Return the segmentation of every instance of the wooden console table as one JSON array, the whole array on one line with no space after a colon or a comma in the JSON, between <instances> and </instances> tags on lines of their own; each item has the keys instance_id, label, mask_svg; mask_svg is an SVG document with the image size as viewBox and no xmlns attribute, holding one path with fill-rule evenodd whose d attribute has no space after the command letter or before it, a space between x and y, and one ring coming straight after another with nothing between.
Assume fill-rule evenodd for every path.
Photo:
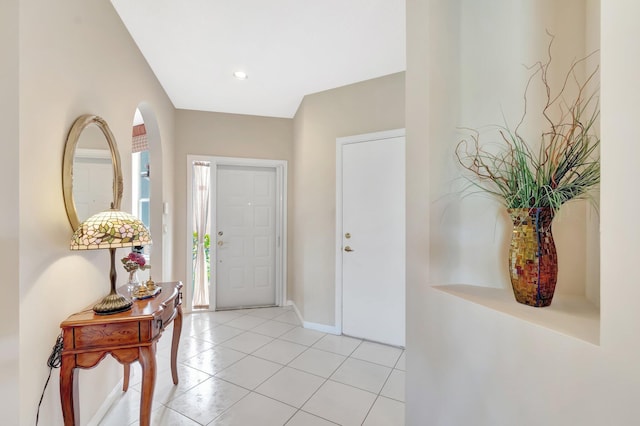
<instances>
[{"instance_id":1,"label":"wooden console table","mask_svg":"<svg viewBox=\"0 0 640 426\"><path fill-rule=\"evenodd\" d=\"M139 361L142 369L142 388L140 406L140 426L149 426L151 409L156 376L156 344L166 326L174 321L171 351L171 371L174 384L178 384L177 365L177 354L182 324L182 307L181 282L157 283L163 289L155 297L134 301L131 310L111 315L96 315L91 308L72 315L61 323L63 343L60 377L60 395L65 426L74 426L79 417L78 388L76 368L90 369L94 367L109 353L124 366L124 380L123 391L128 390L130 365L134 361Z\"/></svg>"}]
</instances>

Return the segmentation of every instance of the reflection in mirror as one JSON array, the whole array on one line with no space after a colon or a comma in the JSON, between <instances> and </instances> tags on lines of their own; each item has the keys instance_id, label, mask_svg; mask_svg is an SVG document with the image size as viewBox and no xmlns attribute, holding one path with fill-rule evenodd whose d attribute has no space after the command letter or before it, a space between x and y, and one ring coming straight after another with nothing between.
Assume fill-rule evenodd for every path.
<instances>
[{"instance_id":1,"label":"reflection in mirror","mask_svg":"<svg viewBox=\"0 0 640 426\"><path fill-rule=\"evenodd\" d=\"M113 199L112 187L113 183L113 174L110 149L100 129L94 125L89 125L83 131L78 141L73 159L73 195L78 219L81 223L92 215L101 211L109 209Z\"/></svg>"},{"instance_id":2,"label":"reflection in mirror","mask_svg":"<svg viewBox=\"0 0 640 426\"><path fill-rule=\"evenodd\" d=\"M65 206L71 227L75 231L83 220L98 212L109 209L113 203L114 209L119 209L123 190L123 181L119 155L114 138L107 124L102 118L92 115L81 115L74 123L69 132L65 146L62 177Z\"/></svg>"}]
</instances>

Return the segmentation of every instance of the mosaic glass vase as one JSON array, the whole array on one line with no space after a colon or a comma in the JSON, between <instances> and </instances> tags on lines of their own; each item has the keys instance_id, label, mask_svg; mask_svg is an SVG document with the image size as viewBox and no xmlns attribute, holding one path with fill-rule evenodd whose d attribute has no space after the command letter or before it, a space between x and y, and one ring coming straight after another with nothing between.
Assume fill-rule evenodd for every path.
<instances>
[{"instance_id":1,"label":"mosaic glass vase","mask_svg":"<svg viewBox=\"0 0 640 426\"><path fill-rule=\"evenodd\" d=\"M553 212L548 208L525 208L523 209L509 209L509 213L513 223L513 232L510 245L509 260L510 277L515 297L517 302L536 307L543 307L551 304L555 289L558 269L556 249L552 234L551 225L553 218Z\"/></svg>"}]
</instances>

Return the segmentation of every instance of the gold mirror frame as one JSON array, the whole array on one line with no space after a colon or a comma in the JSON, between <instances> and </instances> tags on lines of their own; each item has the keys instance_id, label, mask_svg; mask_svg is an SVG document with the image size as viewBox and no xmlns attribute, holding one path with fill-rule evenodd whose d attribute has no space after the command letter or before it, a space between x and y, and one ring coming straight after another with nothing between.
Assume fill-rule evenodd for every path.
<instances>
[{"instance_id":1,"label":"gold mirror frame","mask_svg":"<svg viewBox=\"0 0 640 426\"><path fill-rule=\"evenodd\" d=\"M63 194L66 212L73 231L77 229L81 223L78 217L73 192L73 166L77 145L83 130L90 125L95 124L102 132L105 137L110 150L113 173L113 208L119 210L123 193L123 177L121 168L120 159L115 139L105 120L98 116L87 114L81 116L76 119L71 128L67 137L64 151L62 172ZM110 207L106 205L105 210Z\"/></svg>"}]
</instances>

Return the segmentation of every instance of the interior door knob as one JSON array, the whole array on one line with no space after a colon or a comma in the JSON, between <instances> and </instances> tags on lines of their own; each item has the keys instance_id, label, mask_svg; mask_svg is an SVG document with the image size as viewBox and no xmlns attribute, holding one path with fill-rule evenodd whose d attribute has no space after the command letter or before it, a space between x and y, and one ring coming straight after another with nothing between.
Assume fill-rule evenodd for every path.
<instances>
[{"instance_id":1,"label":"interior door knob","mask_svg":"<svg viewBox=\"0 0 640 426\"><path fill-rule=\"evenodd\" d=\"M353 249L349 246L345 246L344 249L345 252L352 252L355 250Z\"/></svg>"}]
</instances>

